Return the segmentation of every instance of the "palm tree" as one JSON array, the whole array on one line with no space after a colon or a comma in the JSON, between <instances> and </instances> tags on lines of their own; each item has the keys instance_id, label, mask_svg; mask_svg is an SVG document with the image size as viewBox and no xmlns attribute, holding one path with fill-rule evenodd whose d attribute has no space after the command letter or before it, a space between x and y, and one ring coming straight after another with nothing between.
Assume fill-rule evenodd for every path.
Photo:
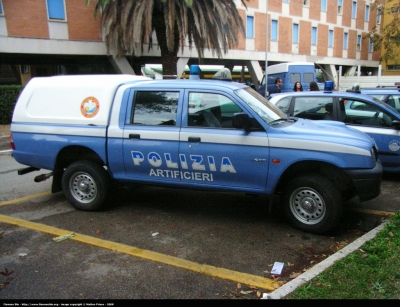
<instances>
[{"instance_id":1,"label":"palm tree","mask_svg":"<svg viewBox=\"0 0 400 307\"><path fill-rule=\"evenodd\" d=\"M161 53L161 60L164 75L176 75L179 47L183 51L185 42L187 38L190 50L194 44L198 53L199 60L204 57L204 49L208 49L220 59L230 49L237 45L240 36L245 34L243 23L233 0L97 0L94 13L95 18L100 11L102 18L102 25L105 32L105 41L108 53L118 58L127 55L141 56L147 37L150 50L152 46L151 35L155 32ZM240 0L247 10L245 0ZM85 0L88 6L91 0Z\"/></svg>"}]
</instances>

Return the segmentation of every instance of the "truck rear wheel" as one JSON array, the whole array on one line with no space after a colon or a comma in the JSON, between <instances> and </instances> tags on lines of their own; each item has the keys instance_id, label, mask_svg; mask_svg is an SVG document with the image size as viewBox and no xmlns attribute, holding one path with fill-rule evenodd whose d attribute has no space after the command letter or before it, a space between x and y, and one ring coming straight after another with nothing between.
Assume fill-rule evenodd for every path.
<instances>
[{"instance_id":1,"label":"truck rear wheel","mask_svg":"<svg viewBox=\"0 0 400 307\"><path fill-rule=\"evenodd\" d=\"M96 211L104 209L110 187L110 177L106 170L102 166L90 161L77 161L68 166L63 175L62 182L63 191L67 199L76 209L84 211Z\"/></svg>"},{"instance_id":2,"label":"truck rear wheel","mask_svg":"<svg viewBox=\"0 0 400 307\"><path fill-rule=\"evenodd\" d=\"M319 234L323 234L333 230L337 227L341 219L343 212L343 202L341 194L329 180L319 175L307 175L291 180L286 186L283 197L285 215L291 225L303 231Z\"/></svg>"}]
</instances>

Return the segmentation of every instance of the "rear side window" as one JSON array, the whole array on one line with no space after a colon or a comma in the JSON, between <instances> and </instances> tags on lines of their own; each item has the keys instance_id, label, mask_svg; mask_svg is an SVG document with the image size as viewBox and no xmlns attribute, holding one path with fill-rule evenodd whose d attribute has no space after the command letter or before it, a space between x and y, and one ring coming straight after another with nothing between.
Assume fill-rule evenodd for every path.
<instances>
[{"instance_id":1,"label":"rear side window","mask_svg":"<svg viewBox=\"0 0 400 307\"><path fill-rule=\"evenodd\" d=\"M367 126L382 127L392 127L392 117L383 110L376 106L363 101L353 100L347 100L345 103L346 123L357 125Z\"/></svg>"},{"instance_id":2,"label":"rear side window","mask_svg":"<svg viewBox=\"0 0 400 307\"><path fill-rule=\"evenodd\" d=\"M332 112L325 107L327 104L332 105L333 101L332 97L299 97L295 99L294 106L293 116L309 119L318 120L326 119L326 115Z\"/></svg>"},{"instance_id":3,"label":"rear side window","mask_svg":"<svg viewBox=\"0 0 400 307\"><path fill-rule=\"evenodd\" d=\"M386 95L384 94L373 94L369 95L377 99L384 101Z\"/></svg>"},{"instance_id":4,"label":"rear side window","mask_svg":"<svg viewBox=\"0 0 400 307\"><path fill-rule=\"evenodd\" d=\"M301 77L300 73L291 73L290 76L290 83L301 82Z\"/></svg>"},{"instance_id":5,"label":"rear side window","mask_svg":"<svg viewBox=\"0 0 400 307\"><path fill-rule=\"evenodd\" d=\"M391 95L387 98L386 103L388 104L392 107L396 109L396 110L400 112L400 95Z\"/></svg>"},{"instance_id":6,"label":"rear side window","mask_svg":"<svg viewBox=\"0 0 400 307\"><path fill-rule=\"evenodd\" d=\"M131 124L140 125L164 125L173 126L176 124L177 108L179 97L179 92L155 91L137 91L134 96L131 120Z\"/></svg>"}]
</instances>

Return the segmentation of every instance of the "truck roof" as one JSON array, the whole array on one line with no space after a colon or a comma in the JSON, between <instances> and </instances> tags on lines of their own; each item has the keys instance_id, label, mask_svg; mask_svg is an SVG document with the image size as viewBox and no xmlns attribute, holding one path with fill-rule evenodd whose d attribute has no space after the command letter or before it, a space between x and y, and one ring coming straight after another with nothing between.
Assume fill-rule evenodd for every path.
<instances>
[{"instance_id":1,"label":"truck roof","mask_svg":"<svg viewBox=\"0 0 400 307\"><path fill-rule=\"evenodd\" d=\"M200 90L214 89L224 87L233 90L248 86L237 82L210 80L177 79L167 80L154 80L150 78L142 76L122 74L114 75L70 75L47 77L37 77L30 80L22 92L19 98L13 114L13 122L41 122L45 121L48 124L59 124L61 123L79 125L94 125L98 126L107 125L115 95L119 87L125 84L140 84L141 88L146 87L157 87L167 91L173 89L180 90L185 87Z\"/></svg>"},{"instance_id":2,"label":"truck roof","mask_svg":"<svg viewBox=\"0 0 400 307\"><path fill-rule=\"evenodd\" d=\"M13 114L13 122L36 122L46 120L48 124L55 123L65 123L103 125L107 123L109 115L109 111L118 87L125 83L143 81L152 79L141 76L122 74L114 75L67 75L47 77L38 77L32 78L24 88L18 99L18 103ZM91 116L83 111L85 108L90 109L95 106L96 113Z\"/></svg>"},{"instance_id":3,"label":"truck roof","mask_svg":"<svg viewBox=\"0 0 400 307\"><path fill-rule=\"evenodd\" d=\"M46 77L36 77L32 78L29 82L30 86L40 86L45 85L46 87L63 85L66 86L97 86L114 87L130 81L147 80L152 80L147 77L134 75L124 74L102 74L100 75L61 75Z\"/></svg>"}]
</instances>

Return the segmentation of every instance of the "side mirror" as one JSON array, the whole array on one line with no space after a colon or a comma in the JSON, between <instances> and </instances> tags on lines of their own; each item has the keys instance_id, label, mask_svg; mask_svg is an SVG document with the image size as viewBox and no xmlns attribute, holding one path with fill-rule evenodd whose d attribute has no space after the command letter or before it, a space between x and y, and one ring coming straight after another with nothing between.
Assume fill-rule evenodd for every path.
<instances>
[{"instance_id":1,"label":"side mirror","mask_svg":"<svg viewBox=\"0 0 400 307\"><path fill-rule=\"evenodd\" d=\"M232 127L235 128L239 129L243 129L247 132L251 131L250 130L251 122L249 115L245 113L236 113L233 115L232 122Z\"/></svg>"},{"instance_id":2,"label":"side mirror","mask_svg":"<svg viewBox=\"0 0 400 307\"><path fill-rule=\"evenodd\" d=\"M393 120L391 126L397 129L400 129L400 121L396 120Z\"/></svg>"}]
</instances>

